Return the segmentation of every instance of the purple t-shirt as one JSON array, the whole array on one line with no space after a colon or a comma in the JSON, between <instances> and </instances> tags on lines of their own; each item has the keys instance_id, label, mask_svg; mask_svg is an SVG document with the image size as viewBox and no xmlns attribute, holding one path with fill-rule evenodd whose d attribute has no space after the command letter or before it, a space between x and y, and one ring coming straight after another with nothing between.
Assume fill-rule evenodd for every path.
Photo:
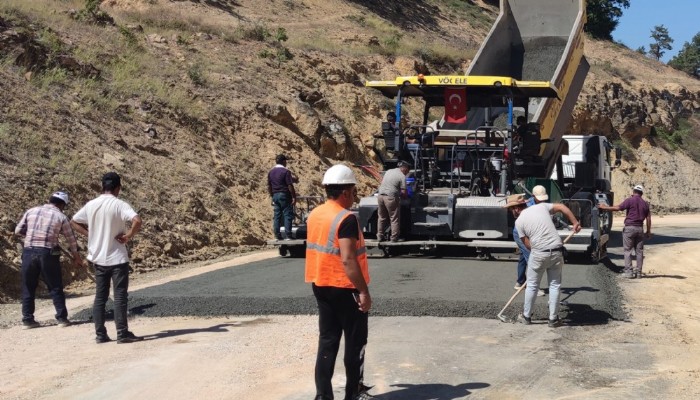
<instances>
[{"instance_id":1,"label":"purple t-shirt","mask_svg":"<svg viewBox=\"0 0 700 400\"><path fill-rule=\"evenodd\" d=\"M635 194L623 201L619 206L620 210L625 210L627 211L624 225L629 226L643 226L643 224L650 212L648 203L639 196Z\"/></svg>"},{"instance_id":2,"label":"purple t-shirt","mask_svg":"<svg viewBox=\"0 0 700 400\"><path fill-rule=\"evenodd\" d=\"M288 193L290 192L288 186L293 184L293 180L291 172L286 168L280 165L277 165L269 171L268 176L268 181L271 187L272 193L276 193L281 192Z\"/></svg>"}]
</instances>

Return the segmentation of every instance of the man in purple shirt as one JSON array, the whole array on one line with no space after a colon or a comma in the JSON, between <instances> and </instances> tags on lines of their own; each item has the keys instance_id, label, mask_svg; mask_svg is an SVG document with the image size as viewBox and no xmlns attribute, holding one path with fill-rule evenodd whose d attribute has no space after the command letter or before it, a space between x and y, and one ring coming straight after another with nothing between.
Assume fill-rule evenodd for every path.
<instances>
[{"instance_id":1,"label":"man in purple shirt","mask_svg":"<svg viewBox=\"0 0 700 400\"><path fill-rule=\"evenodd\" d=\"M284 239L288 240L292 239L292 225L294 214L294 206L296 202L296 194L293 184L298 182L298 179L286 168L287 158L283 153L276 157L276 165L268 172L268 191L272 199L272 204L274 209L273 222L273 231L276 239L280 240ZM284 230L284 238L280 231L280 222L283 218Z\"/></svg>"},{"instance_id":2,"label":"man in purple shirt","mask_svg":"<svg viewBox=\"0 0 700 400\"><path fill-rule=\"evenodd\" d=\"M59 327L65 327L71 324L67 317L67 310L61 272L59 235L63 235L67 240L75 267L82 267L82 260L78 252L76 240L68 218L62 213L68 203L68 195L64 192L59 191L52 194L48 204L32 208L25 212L15 229L15 235L24 237L24 246L22 254L21 280L22 300L22 319L23 329L35 328L41 325L34 319L35 303L35 293L41 276L52 298Z\"/></svg>"},{"instance_id":3,"label":"man in purple shirt","mask_svg":"<svg viewBox=\"0 0 700 400\"><path fill-rule=\"evenodd\" d=\"M636 185L633 189L633 194L617 206L608 206L599 204L597 208L607 211L619 211L626 210L626 217L624 221L623 236L624 260L625 265L624 269L625 277L633 279L642 277L644 240L651 238L651 216L649 203L642 199L644 188L640 185ZM631 255L633 247L635 248L636 260L636 267L632 268L632 259ZM643 229L644 221L646 221L646 234Z\"/></svg>"}]
</instances>

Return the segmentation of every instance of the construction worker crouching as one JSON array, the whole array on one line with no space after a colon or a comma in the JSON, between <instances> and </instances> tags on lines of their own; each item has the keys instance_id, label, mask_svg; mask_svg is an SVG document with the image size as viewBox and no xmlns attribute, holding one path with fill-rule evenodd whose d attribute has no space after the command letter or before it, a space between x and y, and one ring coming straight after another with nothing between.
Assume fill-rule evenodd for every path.
<instances>
[{"instance_id":1,"label":"construction worker crouching","mask_svg":"<svg viewBox=\"0 0 700 400\"><path fill-rule=\"evenodd\" d=\"M312 284L312 290L317 301L319 316L319 337L317 358L315 368L316 400L330 400L334 398L331 382L341 338L344 332L345 338L344 362L347 377L345 400L368 399L374 398L365 392L370 388L363 384L364 356L368 333L368 315L372 302L368 287L370 281L365 243L358 219L349 209L353 204L357 195L355 174L346 165L335 165L328 169L324 175L322 183L326 191L327 202L313 209L307 220L307 244L305 268L305 281Z\"/></svg>"}]
</instances>

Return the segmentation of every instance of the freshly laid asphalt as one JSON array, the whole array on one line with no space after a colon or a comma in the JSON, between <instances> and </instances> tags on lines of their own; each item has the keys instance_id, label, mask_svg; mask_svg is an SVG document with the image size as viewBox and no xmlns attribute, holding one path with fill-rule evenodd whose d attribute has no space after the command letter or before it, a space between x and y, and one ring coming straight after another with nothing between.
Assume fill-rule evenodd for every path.
<instances>
[{"instance_id":1,"label":"freshly laid asphalt","mask_svg":"<svg viewBox=\"0 0 700 400\"><path fill-rule=\"evenodd\" d=\"M387 316L479 317L493 319L512 295L516 272L516 256L511 254L512 259L484 260L473 258L400 257L384 258L370 258L371 291L373 299L372 316ZM131 314L149 317L174 316L307 315L316 313L316 305L309 284L304 283L304 260L280 257L214 271L186 279L131 292L129 296L129 310ZM598 324L613 320L624 320L626 316L621 306L622 299L616 282L619 269L614 263L588 264L566 262L563 274L560 317L570 324ZM537 297L534 318L547 318L547 297ZM520 294L504 314L512 318L522 309L523 294ZM77 314L76 318L90 318L91 311L86 309ZM542 287L547 287L543 278Z\"/></svg>"}]
</instances>

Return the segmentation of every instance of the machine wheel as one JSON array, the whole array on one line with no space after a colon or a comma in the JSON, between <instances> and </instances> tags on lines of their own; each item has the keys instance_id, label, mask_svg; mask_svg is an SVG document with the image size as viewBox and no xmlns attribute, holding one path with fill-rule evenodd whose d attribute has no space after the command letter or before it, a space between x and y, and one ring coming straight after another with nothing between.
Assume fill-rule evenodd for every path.
<instances>
[{"instance_id":1,"label":"machine wheel","mask_svg":"<svg viewBox=\"0 0 700 400\"><path fill-rule=\"evenodd\" d=\"M282 258L283 257L287 256L288 252L288 248L286 245L282 245L278 247L279 254Z\"/></svg>"},{"instance_id":2,"label":"machine wheel","mask_svg":"<svg viewBox=\"0 0 700 400\"><path fill-rule=\"evenodd\" d=\"M297 245L299 246L295 246L289 247L289 254L291 258L305 258L306 251L306 247L301 245Z\"/></svg>"}]
</instances>

